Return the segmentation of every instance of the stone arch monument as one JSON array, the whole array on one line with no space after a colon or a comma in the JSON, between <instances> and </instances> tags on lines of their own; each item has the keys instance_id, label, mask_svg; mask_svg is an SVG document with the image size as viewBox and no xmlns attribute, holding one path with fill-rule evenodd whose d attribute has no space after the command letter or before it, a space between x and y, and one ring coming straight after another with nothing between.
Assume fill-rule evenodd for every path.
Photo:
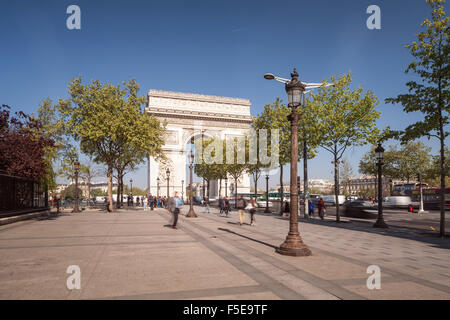
<instances>
[{"instance_id":1,"label":"stone arch monument","mask_svg":"<svg viewBox=\"0 0 450 320\"><path fill-rule=\"evenodd\" d=\"M200 136L217 137L224 139L244 135L249 128L252 120L250 113L250 101L246 99L234 98L156 90L148 90L148 104L145 109L146 113L153 115L161 121L167 123L164 150L168 160L162 163L158 162L151 156L148 160L148 168L147 185L152 195L158 195L157 180L159 176L159 195L163 196L167 195L167 185L166 170L170 169L169 188L170 196L176 191L186 194L182 189L187 187L188 177L186 173L187 161L187 146L191 140ZM238 182L238 192L250 192L250 177L245 173ZM218 181L211 181L210 186L210 198L218 198L220 188L223 196L225 193L224 181L221 189L218 185ZM233 181L229 179L227 195L231 195L231 191Z\"/></svg>"}]
</instances>

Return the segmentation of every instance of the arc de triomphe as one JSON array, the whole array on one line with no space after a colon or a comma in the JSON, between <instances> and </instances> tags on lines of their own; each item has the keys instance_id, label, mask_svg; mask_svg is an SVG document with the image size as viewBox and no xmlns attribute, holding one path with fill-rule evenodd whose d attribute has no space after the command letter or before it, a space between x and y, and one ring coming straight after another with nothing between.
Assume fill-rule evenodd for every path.
<instances>
[{"instance_id":1,"label":"arc de triomphe","mask_svg":"<svg viewBox=\"0 0 450 320\"><path fill-rule=\"evenodd\" d=\"M166 129L165 144L163 149L169 161L160 164L153 158L148 159L148 169L147 184L152 195L158 195L157 180L159 176L159 195L163 196L167 195L167 186L166 169L169 168L170 172L169 186L170 196L177 190L181 196L182 188L182 181L184 181L184 190L188 186L189 180L187 173L187 164L188 145L192 140L202 137L219 137L223 139L244 135L249 128L252 118L250 114L250 101L246 99L223 97L207 95L156 90L148 90L148 104L144 112L153 115L162 122L165 120L167 124ZM218 181L211 181L210 186L210 197L215 198L219 196L219 190L221 190L221 195L225 195L225 184L223 180L221 189L218 185ZM245 173L238 182L238 192L250 192L250 177ZM231 195L232 188L236 190L233 179L228 176L228 188L227 195Z\"/></svg>"}]
</instances>

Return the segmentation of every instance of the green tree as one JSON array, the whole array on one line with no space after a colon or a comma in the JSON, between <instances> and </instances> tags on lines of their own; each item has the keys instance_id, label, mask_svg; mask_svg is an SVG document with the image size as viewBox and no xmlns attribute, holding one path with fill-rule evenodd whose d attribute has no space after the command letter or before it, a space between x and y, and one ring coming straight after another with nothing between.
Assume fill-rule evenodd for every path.
<instances>
[{"instance_id":1,"label":"green tree","mask_svg":"<svg viewBox=\"0 0 450 320\"><path fill-rule=\"evenodd\" d=\"M87 85L83 85L80 77L72 80L69 86L70 99L59 101L58 108L64 119L64 124L67 131L75 140L80 142L80 149L97 163L102 163L107 167L108 189L108 195L112 199L112 185L113 171L125 147L131 147L136 153L143 152L151 156L158 156L162 151L164 129L156 118L141 112L141 105L146 102L145 96L138 96L139 85L134 79L117 86L108 83L103 85L97 79ZM110 206L111 212L113 209L112 200Z\"/></svg>"},{"instance_id":2,"label":"green tree","mask_svg":"<svg viewBox=\"0 0 450 320\"><path fill-rule=\"evenodd\" d=\"M350 72L348 74L344 74L337 79L332 75L330 81L334 86L319 88L317 93L311 93L312 103L319 115L321 139L320 146L331 153L333 155L336 205L336 220L340 222L340 214L338 202L339 187L338 164L346 149L351 146L358 146L373 142L380 136L380 132L376 127L376 120L381 115L375 110L375 106L379 103L377 97L370 91L363 92L361 87L353 90L349 87L352 81L352 76Z\"/></svg>"},{"instance_id":3,"label":"green tree","mask_svg":"<svg viewBox=\"0 0 450 320\"><path fill-rule=\"evenodd\" d=\"M66 199L74 199L75 197L75 193L76 189L74 184L71 184L61 192L62 197ZM78 189L78 194L81 195L82 193L82 191L79 187Z\"/></svg>"},{"instance_id":4,"label":"green tree","mask_svg":"<svg viewBox=\"0 0 450 320\"><path fill-rule=\"evenodd\" d=\"M431 148L419 141L417 142L410 141L403 144L399 150L397 150L396 146L390 147L387 159L386 174L395 179L406 180L408 184L412 180L417 180L418 174L425 174L429 168L431 159L431 155L430 154Z\"/></svg>"},{"instance_id":5,"label":"green tree","mask_svg":"<svg viewBox=\"0 0 450 320\"><path fill-rule=\"evenodd\" d=\"M432 186L440 186L440 177L441 173L440 168L440 156L438 155L432 157L430 165L424 176L424 182ZM445 163L446 173L445 182L446 186L450 185L450 149L447 147L445 147Z\"/></svg>"},{"instance_id":6,"label":"green tree","mask_svg":"<svg viewBox=\"0 0 450 320\"><path fill-rule=\"evenodd\" d=\"M264 106L264 111L253 120L252 126L256 129L268 129L268 147L271 152L278 152L279 156L280 176L280 186L283 190L283 166L290 162L290 147L291 143L290 122L288 118L291 112L290 108L282 103L281 99L277 98L274 103L268 104ZM279 141L278 148L274 148L271 144L271 129L279 129ZM284 194L281 191L280 198L282 204L283 202ZM280 216L283 212L283 207L281 204L280 209Z\"/></svg>"},{"instance_id":7,"label":"green tree","mask_svg":"<svg viewBox=\"0 0 450 320\"><path fill-rule=\"evenodd\" d=\"M406 113L419 111L424 114L424 119L408 126L402 131L397 132L400 139L404 142L416 139L423 136L439 138L440 144L440 174L441 182L440 207L441 211L440 232L441 237L445 237L445 179L447 171L445 165L445 140L448 134L444 127L449 124L450 98L449 84L450 76L450 47L449 40L450 36L449 19L444 10L445 0L426 0L431 9L431 20L426 18L422 24L425 30L417 34L417 40L406 46L415 60L409 64L405 72L413 72L419 77L419 81L410 81L406 83L409 89L409 93L399 95L395 98L387 98L386 103L400 103Z\"/></svg>"}]
</instances>

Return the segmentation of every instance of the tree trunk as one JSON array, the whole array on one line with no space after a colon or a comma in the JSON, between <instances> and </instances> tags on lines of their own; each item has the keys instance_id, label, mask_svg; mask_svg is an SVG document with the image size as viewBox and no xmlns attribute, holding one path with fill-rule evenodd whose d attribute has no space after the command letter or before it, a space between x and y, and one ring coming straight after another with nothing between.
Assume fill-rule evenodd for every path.
<instances>
[{"instance_id":1,"label":"tree trunk","mask_svg":"<svg viewBox=\"0 0 450 320\"><path fill-rule=\"evenodd\" d=\"M283 181L283 165L280 164L280 215L282 215L284 210L283 205L284 194Z\"/></svg>"},{"instance_id":2,"label":"tree trunk","mask_svg":"<svg viewBox=\"0 0 450 320\"><path fill-rule=\"evenodd\" d=\"M339 201L338 197L339 193L339 181L338 164L336 148L336 146L335 145L334 162L334 174L335 186L334 190L335 192L336 212L336 221L339 222L340 222L340 218Z\"/></svg>"},{"instance_id":3,"label":"tree trunk","mask_svg":"<svg viewBox=\"0 0 450 320\"><path fill-rule=\"evenodd\" d=\"M109 207L110 211L112 212L114 208L113 207L112 187L112 182L113 170L112 166L108 166L107 176L108 182L108 189Z\"/></svg>"},{"instance_id":4,"label":"tree trunk","mask_svg":"<svg viewBox=\"0 0 450 320\"><path fill-rule=\"evenodd\" d=\"M123 200L124 190L123 175L122 175L120 179L120 197L121 207L123 204Z\"/></svg>"},{"instance_id":5,"label":"tree trunk","mask_svg":"<svg viewBox=\"0 0 450 320\"><path fill-rule=\"evenodd\" d=\"M88 202L87 204L89 208L91 196L90 195L91 177L90 179L89 177L88 182Z\"/></svg>"},{"instance_id":6,"label":"tree trunk","mask_svg":"<svg viewBox=\"0 0 450 320\"><path fill-rule=\"evenodd\" d=\"M442 116L440 119L440 162L441 176L440 199L440 235L443 239L445 236L445 186L446 188L445 181L446 172L445 163L445 138L442 121Z\"/></svg>"},{"instance_id":7,"label":"tree trunk","mask_svg":"<svg viewBox=\"0 0 450 320\"><path fill-rule=\"evenodd\" d=\"M222 187L222 178L220 178L219 181L219 197L221 197Z\"/></svg>"},{"instance_id":8,"label":"tree trunk","mask_svg":"<svg viewBox=\"0 0 450 320\"><path fill-rule=\"evenodd\" d=\"M257 198L257 189L258 175L256 174L254 178L255 178L254 181L255 179L254 183L255 189L254 193L255 197L255 201Z\"/></svg>"},{"instance_id":9,"label":"tree trunk","mask_svg":"<svg viewBox=\"0 0 450 320\"><path fill-rule=\"evenodd\" d=\"M121 179L122 171L119 169L117 169L117 185L118 183L117 190L117 195L116 208L121 208L121 204L119 198L120 200L120 195Z\"/></svg>"}]
</instances>

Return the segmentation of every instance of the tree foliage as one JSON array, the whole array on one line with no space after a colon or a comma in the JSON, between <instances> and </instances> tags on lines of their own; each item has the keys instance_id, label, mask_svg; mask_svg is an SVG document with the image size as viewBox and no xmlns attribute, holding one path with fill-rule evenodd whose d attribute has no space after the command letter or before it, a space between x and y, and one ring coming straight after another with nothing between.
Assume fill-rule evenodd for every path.
<instances>
[{"instance_id":1,"label":"tree foliage","mask_svg":"<svg viewBox=\"0 0 450 320\"><path fill-rule=\"evenodd\" d=\"M449 19L444 10L445 0L426 0L431 9L431 19L426 18L422 24L425 30L417 34L417 40L405 46L414 58L405 71L407 73L412 72L418 76L418 81L413 80L406 83L409 93L399 95L395 98L387 98L386 103L400 103L403 107L403 111L407 113L420 111L424 115L423 119L408 126L402 131L397 131L397 136L404 142L425 136L438 138L440 142L440 173L441 183L440 206L441 210L440 233L441 237L445 237L445 180L447 171L445 165L445 140L449 133L445 128L449 123L450 99L450 90L449 86L450 76L450 39Z\"/></svg>"},{"instance_id":2,"label":"tree foliage","mask_svg":"<svg viewBox=\"0 0 450 320\"><path fill-rule=\"evenodd\" d=\"M134 79L117 86L108 83L102 84L97 80L93 80L90 84L84 85L80 77L72 80L69 86L70 99L60 100L58 106L60 112L64 118L64 124L67 131L75 140L80 142L80 150L90 157L97 163L101 163L106 166L108 179L108 195L112 197L112 180L113 170L116 166L119 159L124 156L124 149L131 148L137 156L149 155L155 157L162 155L162 150L164 129L156 118L141 112L141 105L146 102L145 96L138 96L139 85ZM110 202L110 209L114 210Z\"/></svg>"},{"instance_id":3,"label":"tree foliage","mask_svg":"<svg viewBox=\"0 0 450 320\"><path fill-rule=\"evenodd\" d=\"M338 78L331 76L330 82L333 86L319 88L317 93L311 93L311 106L318 112L320 139L320 146L332 154L335 172L335 188L336 204L339 190L338 164L347 148L351 146L360 146L369 143L373 143L379 138L381 133L376 126L376 119L380 117L380 113L375 110L378 100L372 91L363 92L362 88L351 89L350 85L352 81L352 75L350 72L342 75ZM340 220L339 205L336 209L337 212L336 217L338 222Z\"/></svg>"},{"instance_id":4,"label":"tree foliage","mask_svg":"<svg viewBox=\"0 0 450 320\"><path fill-rule=\"evenodd\" d=\"M7 174L20 176L36 180L44 181L49 169L49 164L45 157L46 150L50 149L54 147L54 141L49 137L45 133L42 123L37 119L20 111L15 113L15 117L10 115L10 107L6 105L2 105L0 109L0 171L6 172Z\"/></svg>"}]
</instances>

